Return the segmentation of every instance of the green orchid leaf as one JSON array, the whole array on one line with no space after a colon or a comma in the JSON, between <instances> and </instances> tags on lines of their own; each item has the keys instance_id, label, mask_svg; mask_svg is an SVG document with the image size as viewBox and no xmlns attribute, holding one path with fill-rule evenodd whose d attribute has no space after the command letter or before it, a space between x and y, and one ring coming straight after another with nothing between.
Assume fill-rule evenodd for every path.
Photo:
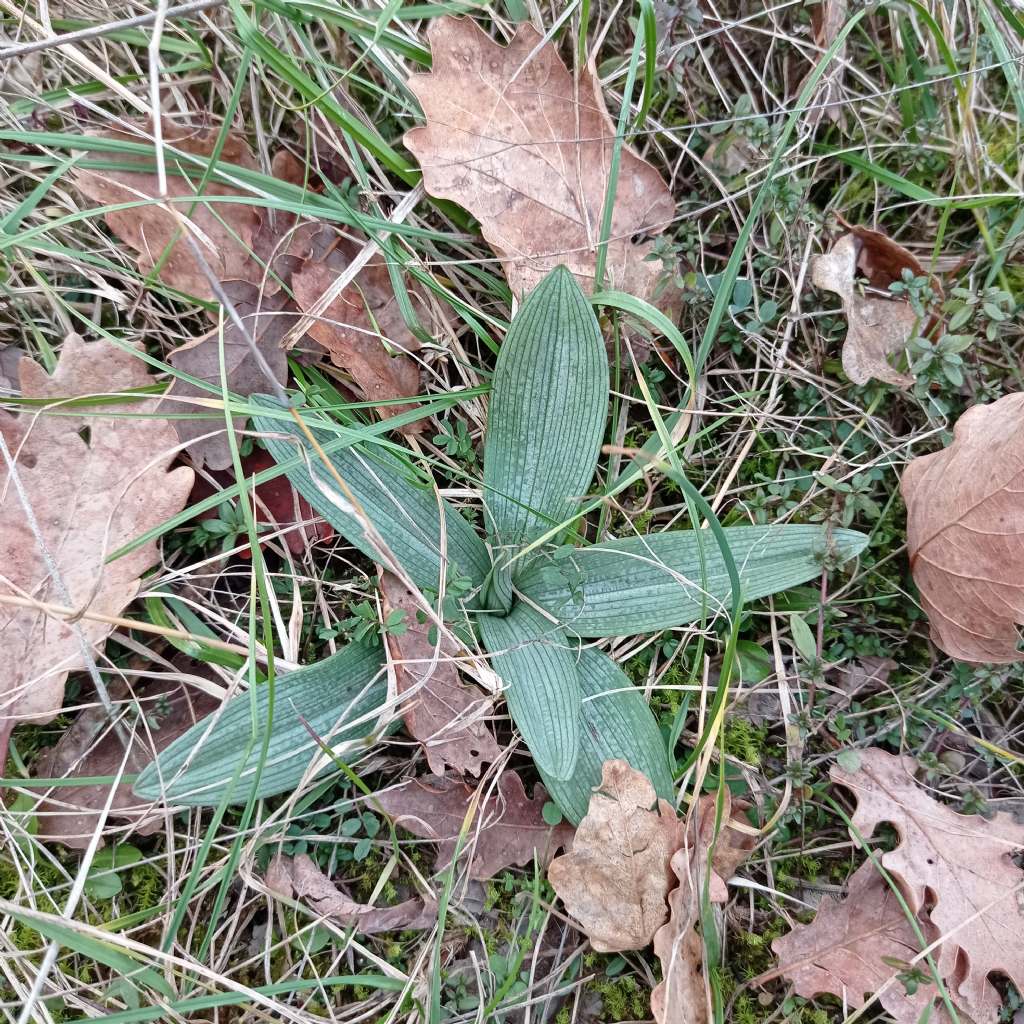
<instances>
[{"instance_id":1,"label":"green orchid leaf","mask_svg":"<svg viewBox=\"0 0 1024 1024\"><path fill-rule=\"evenodd\" d=\"M590 303L567 268L557 267L532 291L515 317L497 359L493 380L484 461L484 497L487 522L494 548L510 558L519 547L573 517L593 478L608 411L609 381L608 360L600 328Z\"/></svg>"},{"instance_id":2,"label":"green orchid leaf","mask_svg":"<svg viewBox=\"0 0 1024 1024\"><path fill-rule=\"evenodd\" d=\"M484 646L492 654L491 665L506 687L504 694L511 716L540 768L552 778L569 778L574 770L579 740L580 694L576 644L569 641L561 628L550 622L527 604L518 601L506 617L484 614L477 616Z\"/></svg>"},{"instance_id":3,"label":"green orchid leaf","mask_svg":"<svg viewBox=\"0 0 1024 1024\"><path fill-rule=\"evenodd\" d=\"M475 586L480 586L490 569L490 560L483 543L460 513L442 500L431 486L416 478L414 471L406 462L383 446L359 443L328 452L329 460L381 538L418 587L436 590L441 577L441 564L446 557L450 579L453 569ZM274 460L283 465L301 455L305 456L285 471L290 483L345 539L373 560L380 561L378 550L369 538L347 495L340 490L333 475L293 419L258 415L253 418L254 427L265 435L263 441ZM281 413L281 406L269 396L252 396L254 404ZM325 430L311 431L323 449L338 438Z\"/></svg>"},{"instance_id":4,"label":"green orchid leaf","mask_svg":"<svg viewBox=\"0 0 1024 1024\"><path fill-rule=\"evenodd\" d=\"M270 685L262 684L227 701L223 708L202 720L171 744L140 774L133 787L136 795L145 800L159 800L174 805L217 806L237 770L238 776L228 802L246 803L254 788L259 799L295 788L313 761L321 756L321 750L310 730L334 749L343 743L353 744L338 755L351 762L375 742L376 713L388 700L382 648L354 642L336 654L317 663L276 678L271 708ZM261 767L263 733L269 719L271 732L267 754Z\"/></svg>"},{"instance_id":5,"label":"green orchid leaf","mask_svg":"<svg viewBox=\"0 0 1024 1024\"><path fill-rule=\"evenodd\" d=\"M552 777L541 768L541 775L549 795L573 824L577 824L587 812L591 795L601 781L604 761L616 759L624 760L650 780L659 796L671 802L674 798L674 784L664 741L654 716L641 693L610 657L597 650L589 648L582 651L578 668L582 698L580 744L575 770L570 778L563 780Z\"/></svg>"},{"instance_id":6,"label":"green orchid leaf","mask_svg":"<svg viewBox=\"0 0 1024 1024\"><path fill-rule=\"evenodd\" d=\"M731 595L730 581L721 550L710 533L685 530L620 539L578 550L559 560L533 562L516 584L521 593L560 622L568 634L588 638L625 635L655 631L697 621L706 613L709 619L728 608ZM824 554L840 562L860 554L869 539L856 531L808 525L730 527L724 530L732 556L739 570L743 601L754 600L798 585L820 574Z\"/></svg>"}]
</instances>

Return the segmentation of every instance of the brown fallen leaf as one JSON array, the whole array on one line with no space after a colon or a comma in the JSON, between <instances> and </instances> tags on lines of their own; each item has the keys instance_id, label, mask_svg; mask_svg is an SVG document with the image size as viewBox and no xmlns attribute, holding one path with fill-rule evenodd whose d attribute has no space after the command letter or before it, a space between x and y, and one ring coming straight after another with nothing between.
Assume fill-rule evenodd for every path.
<instances>
[{"instance_id":1,"label":"brown fallen leaf","mask_svg":"<svg viewBox=\"0 0 1024 1024\"><path fill-rule=\"evenodd\" d=\"M244 189L212 179L198 192L207 167L206 160L191 161L181 153L209 159L217 142L219 130L195 130L165 121L163 128L167 166L167 190L174 209L195 226L194 238L219 281L236 280L258 281L263 270L253 256L253 243L262 218L256 207L244 203L215 201L217 197L236 197L248 194ZM208 302L215 298L209 282L183 237L179 219L155 202L103 214L109 228L138 254L139 273L147 277L171 244L167 258L161 262L158 277L170 287ZM138 170L78 170L74 182L87 197L103 206L157 199L159 195L154 156L117 153L118 162L137 165ZM217 165L227 174L230 165L257 170L257 163L243 136L228 132ZM149 134L141 125L138 132L114 131L103 133L98 138L138 143ZM182 200L196 198L195 206Z\"/></svg>"},{"instance_id":2,"label":"brown fallen leaf","mask_svg":"<svg viewBox=\"0 0 1024 1024\"><path fill-rule=\"evenodd\" d=\"M1024 393L1010 394L991 404L971 407L955 425L953 443L942 451L913 458L904 471L900 485L907 508L907 541L911 570L929 620L932 640L942 651L964 662L1007 663L1022 659L1018 624L1024 624L1024 546L1024 506L1019 498L1024 487Z\"/></svg>"},{"instance_id":3,"label":"brown fallen leaf","mask_svg":"<svg viewBox=\"0 0 1024 1024\"><path fill-rule=\"evenodd\" d=\"M285 898L300 900L322 918L327 918L343 927L354 927L360 934L370 935L384 932L406 930L423 930L432 928L437 918L437 902L432 899L414 899L389 907L378 907L357 903L336 887L307 855L301 854L294 857L276 856L268 866L265 877L267 888Z\"/></svg>"},{"instance_id":4,"label":"brown fallen leaf","mask_svg":"<svg viewBox=\"0 0 1024 1024\"><path fill-rule=\"evenodd\" d=\"M266 361L274 377L282 384L287 380L287 355L280 343L299 317L285 293L261 294L258 287L243 281L228 281L223 284L224 290ZM205 465L212 471L227 470L232 462L223 410L207 410L188 402L168 402L166 412L185 413L203 418L173 420L180 440L188 444L190 454L198 467ZM269 390L269 384L246 339L233 322L225 317L223 334L225 378L230 391L242 397ZM178 347L167 359L178 370L221 388L219 335L215 330ZM219 395L181 380L175 380L171 394L182 399L218 400ZM244 426L244 418L234 417L236 433Z\"/></svg>"},{"instance_id":5,"label":"brown fallen leaf","mask_svg":"<svg viewBox=\"0 0 1024 1024\"><path fill-rule=\"evenodd\" d=\"M862 244L852 231L838 239L827 254L812 259L811 278L815 287L834 292L840 296L848 323L848 329L842 352L843 369L853 383L862 385L873 379L904 387L914 384L913 376L896 371L889 363L887 357L902 352L913 335L919 319L907 301L861 295L854 281Z\"/></svg>"},{"instance_id":6,"label":"brown fallen leaf","mask_svg":"<svg viewBox=\"0 0 1024 1024\"><path fill-rule=\"evenodd\" d=\"M415 696L403 702L403 718L410 735L422 742L430 771L439 777L444 775L446 765L458 773L478 774L482 763L498 760L501 750L486 722L493 709L493 701L475 686L467 685L460 680L457 658L459 651L453 643L442 638L439 649L430 639L431 622L418 622L419 603L395 574L385 571L381 573L380 586L386 612L403 611L405 632L387 635L387 645L395 666L396 687L399 695L414 690Z\"/></svg>"},{"instance_id":7,"label":"brown fallen leaf","mask_svg":"<svg viewBox=\"0 0 1024 1024\"><path fill-rule=\"evenodd\" d=\"M521 298L558 264L567 265L588 293L594 289L595 262L616 127L608 114L596 74L589 67L575 84L555 48L528 25L521 25L507 48L493 41L469 18L446 17L433 20L428 31L433 60L431 73L412 76L408 84L423 108L427 123L406 133L405 144L420 163L427 193L459 203L480 222L484 237L499 257L512 290ZM658 261L647 261L653 245L633 242L634 235L661 233L675 217L675 201L657 170L628 146L623 146L609 242L605 285L663 305L671 304L668 295L655 296L661 269Z\"/></svg>"},{"instance_id":8,"label":"brown fallen leaf","mask_svg":"<svg viewBox=\"0 0 1024 1024\"><path fill-rule=\"evenodd\" d=\"M670 860L681 843L680 824L669 802L657 798L651 782L623 761L613 760L604 763L601 783L591 798L588 812L578 826L571 853L554 859L548 870L549 882L598 952L611 952L644 948L667 919L668 910L666 902L670 886Z\"/></svg>"},{"instance_id":9,"label":"brown fallen leaf","mask_svg":"<svg viewBox=\"0 0 1024 1024\"><path fill-rule=\"evenodd\" d=\"M112 553L183 509L195 475L185 467L168 472L177 440L172 427L155 413L158 403L150 400L116 407L121 416L104 416L105 406L91 406L74 415L65 407L60 415L26 412L16 417L0 409L0 429L16 461L18 475L75 609L117 617L136 596L141 574L158 560L157 543L151 540L109 564L104 561ZM0 764L4 758L10 731L21 722L48 722L60 711L67 672L84 667L80 636L93 648L102 643L114 626L82 617L74 625L32 608L0 603L0 657L8 668L0 684ZM24 358L19 369L23 397L59 401L81 396L111 394L151 384L142 359L104 339L87 345L78 335L67 336L53 377L32 361ZM33 535L17 492L4 466L0 480L0 597L12 595L65 605Z\"/></svg>"},{"instance_id":10,"label":"brown fallen leaf","mask_svg":"<svg viewBox=\"0 0 1024 1024\"><path fill-rule=\"evenodd\" d=\"M420 343L405 322L392 287L386 263L378 256L363 268L352 282L317 317L308 330L308 335L325 348L334 364L348 372L366 401L392 403L396 399L416 396L420 390L419 367L411 355L419 350ZM292 276L291 284L297 304L304 313L308 313L362 247L353 240L337 237L323 259L311 258L304 260ZM415 402L378 405L378 413L386 418L415 408ZM414 423L402 428L405 433L414 432L422 424Z\"/></svg>"},{"instance_id":11,"label":"brown fallen leaf","mask_svg":"<svg viewBox=\"0 0 1024 1024\"><path fill-rule=\"evenodd\" d=\"M851 821L861 836L869 839L883 822L892 826L900 837L895 849L880 854L880 862L899 886L913 915L926 916L942 939L941 956L936 957L954 1004L977 1024L997 1021L1002 1000L989 975L1001 974L1024 992L1024 916L1021 912L1024 872L1012 859L1024 849L1024 828L1005 812L986 819L978 815L961 815L937 801L914 783L915 759L895 756L879 749L859 750L860 766L850 773L835 765L830 771L834 781L854 791L858 804Z\"/></svg>"},{"instance_id":12,"label":"brown fallen leaf","mask_svg":"<svg viewBox=\"0 0 1024 1024\"><path fill-rule=\"evenodd\" d=\"M922 947L897 898L873 863L868 859L848 879L846 897L840 901L824 899L811 923L799 925L786 935L772 941L772 948L779 960L778 968L756 980L761 983L780 974L793 984L796 994L808 999L825 994L835 995L845 1004L858 1009L877 997L897 1024L917 1024L930 1008L930 1020L938 1024L949 1019L933 983L923 982L910 994L896 975L921 952ZM922 919L918 924L928 941L930 924ZM923 961L918 961L920 968L928 970Z\"/></svg>"},{"instance_id":13,"label":"brown fallen leaf","mask_svg":"<svg viewBox=\"0 0 1024 1024\"><path fill-rule=\"evenodd\" d=\"M571 846L574 829L565 823L552 827L545 822L542 812L548 797L542 785L535 786L532 799L527 797L521 780L515 771L506 771L499 778L496 793L482 802L468 827L461 857L471 857L469 877L484 881L507 867L531 864L536 859L542 867L546 866L559 848ZM439 843L435 869L440 872L450 864L476 791L466 784L447 778L429 778L405 783L376 795L380 808L396 824L418 836Z\"/></svg>"},{"instance_id":14,"label":"brown fallen leaf","mask_svg":"<svg viewBox=\"0 0 1024 1024\"><path fill-rule=\"evenodd\" d=\"M722 816L724 826L715 837L715 795L707 794L700 798L695 812L681 833L683 844L672 856L671 867L678 883L668 896L669 920L654 934L654 951L662 966L663 979L651 992L651 1011L658 1024L706 1024L708 998L703 972L703 944L696 928L700 915L700 898L706 880L710 902L724 903L728 898L726 883L753 849L755 837L728 826L729 821L740 823L748 805L740 800L733 804L727 794Z\"/></svg>"},{"instance_id":15,"label":"brown fallen leaf","mask_svg":"<svg viewBox=\"0 0 1024 1024\"><path fill-rule=\"evenodd\" d=\"M136 774L149 764L160 751L220 705L218 701L175 680L161 679L144 682L133 692L148 723L121 715L122 732L131 737L131 747L126 761L123 741L111 723L104 708L97 704L81 712L52 748L48 748L34 761L32 773L35 778L65 778L73 780L97 776L115 776L124 762L126 775ZM89 845L99 817L110 796L110 784L100 783L83 786L57 787L35 810L41 840L59 841L71 849L84 849ZM132 794L131 783L119 783L115 789L109 818L128 823L130 827L115 828L120 839L128 832L143 836L150 835L164 826L164 813L154 813L151 805L142 803ZM132 702L127 685L109 686L112 702Z\"/></svg>"}]
</instances>

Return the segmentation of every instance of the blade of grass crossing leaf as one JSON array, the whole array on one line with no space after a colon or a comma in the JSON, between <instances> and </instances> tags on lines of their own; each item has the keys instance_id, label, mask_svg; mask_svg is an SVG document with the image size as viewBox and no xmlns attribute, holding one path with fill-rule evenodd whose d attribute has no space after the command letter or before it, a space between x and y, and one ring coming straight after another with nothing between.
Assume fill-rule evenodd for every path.
<instances>
[{"instance_id":1,"label":"blade of grass crossing leaf","mask_svg":"<svg viewBox=\"0 0 1024 1024\"><path fill-rule=\"evenodd\" d=\"M126 953L78 931L72 925L55 918L20 913L17 908L6 906L4 912L27 925L42 936L95 962L105 965L122 977L143 983L167 999L174 999L174 991L160 972L153 968L145 966Z\"/></svg>"},{"instance_id":2,"label":"blade of grass crossing leaf","mask_svg":"<svg viewBox=\"0 0 1024 1024\"><path fill-rule=\"evenodd\" d=\"M558 779L540 769L541 775L549 795L573 824L577 824L587 812L592 791L601 783L603 762L613 759L625 760L649 779L660 797L672 802L674 798L673 779L663 738L657 722L643 695L609 656L594 648L585 648L581 651L578 667L581 696L579 753L573 774L567 779Z\"/></svg>"},{"instance_id":3,"label":"blade of grass crossing leaf","mask_svg":"<svg viewBox=\"0 0 1024 1024\"><path fill-rule=\"evenodd\" d=\"M640 11L644 42L644 80L640 108L633 126L633 132L640 132L644 127L653 99L657 66L657 26L654 8L650 0L640 0Z\"/></svg>"},{"instance_id":4,"label":"blade of grass crossing leaf","mask_svg":"<svg viewBox=\"0 0 1024 1024\"><path fill-rule=\"evenodd\" d=\"M315 440L329 456L330 466L325 466L296 423L273 418L269 414L283 411L275 400L266 396L252 397L259 412L253 419L253 427L265 434L264 443L274 460L285 466L290 483L342 536L369 557L380 561L380 555L348 497L340 492L333 473L337 473L359 503L364 513L418 587L437 590L443 566L451 573L452 568L476 585L481 585L491 566L485 547L469 523L429 486L413 484L411 469L389 450L353 445L331 451L329 434L308 423Z\"/></svg>"},{"instance_id":5,"label":"blade of grass crossing leaf","mask_svg":"<svg viewBox=\"0 0 1024 1024\"><path fill-rule=\"evenodd\" d=\"M611 153L598 242L596 252L594 290L599 291L603 288L606 268L608 244L611 234L613 212L615 204L622 149L628 128L633 92L640 59L644 44L642 34L635 37L631 52L616 131ZM645 0L640 0L642 12Z\"/></svg>"},{"instance_id":6,"label":"blade of grass crossing leaf","mask_svg":"<svg viewBox=\"0 0 1024 1024\"><path fill-rule=\"evenodd\" d=\"M477 619L485 647L492 656L492 666L505 685L503 693L513 719L540 769L555 779L569 779L575 766L579 744L580 710L580 685L577 667L577 649L559 626L551 622L527 603L520 601L504 617L482 614Z\"/></svg>"}]
</instances>

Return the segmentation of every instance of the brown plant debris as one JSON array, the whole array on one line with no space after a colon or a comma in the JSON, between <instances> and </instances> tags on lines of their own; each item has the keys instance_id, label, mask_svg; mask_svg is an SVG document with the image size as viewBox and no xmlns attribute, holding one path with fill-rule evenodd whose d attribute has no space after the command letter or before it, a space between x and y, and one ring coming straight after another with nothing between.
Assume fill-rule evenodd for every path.
<instances>
[{"instance_id":1,"label":"brown plant debris","mask_svg":"<svg viewBox=\"0 0 1024 1024\"><path fill-rule=\"evenodd\" d=\"M567 265L587 292L593 291L598 242L616 127L609 116L595 72L589 67L575 83L551 42L541 46L541 37L532 26L522 25L507 48L491 40L471 19L435 18L428 31L433 58L431 73L411 76L409 84L424 110L427 123L408 132L404 141L421 165L427 193L463 205L481 224L484 237L500 259L513 292L522 297L558 264ZM634 243L633 236L662 232L675 217L674 199L658 172L627 145L623 147L608 246L606 285L655 302L660 263L646 259L653 249L649 242Z\"/></svg>"},{"instance_id":2,"label":"brown plant debris","mask_svg":"<svg viewBox=\"0 0 1024 1024\"><path fill-rule=\"evenodd\" d=\"M118 616L137 594L141 574L158 560L157 542L150 541L108 564L107 556L182 510L193 482L193 471L184 467L168 472L177 438L166 420L155 415L158 403L148 400L116 406L121 416L110 416L111 404L14 416L0 409L0 430L15 460L19 479L71 601L64 601L36 541L16 487L4 466L0 498L0 594L10 595L111 616ZM0 686L0 755L5 754L10 731L21 722L48 722L60 711L67 672L86 667L81 642L94 648L103 642L114 626L82 617L74 624L40 610L0 603L0 653L7 668ZM74 333L66 339L52 377L30 359L23 359L19 370L23 397L58 402L77 397L110 394L147 386L152 382L141 359L107 340L87 344Z\"/></svg>"},{"instance_id":3,"label":"brown plant debris","mask_svg":"<svg viewBox=\"0 0 1024 1024\"><path fill-rule=\"evenodd\" d=\"M666 900L670 887L670 859L681 843L680 826L673 808L664 800L659 800L650 781L623 761L605 761L601 782L591 798L588 813L579 824L571 853L555 859L548 870L549 882L598 952L610 952L644 948L669 915Z\"/></svg>"},{"instance_id":4,"label":"brown plant debris","mask_svg":"<svg viewBox=\"0 0 1024 1024\"><path fill-rule=\"evenodd\" d=\"M440 871L449 865L465 828L461 858L470 858L469 874L472 879L486 880L507 867L531 864L536 859L542 867L546 866L559 848L571 846L574 829L565 822L553 827L545 822L542 811L549 798L541 785L535 786L532 799L527 797L522 781L514 771L506 771L500 776L494 794L482 798L473 815L469 817L478 792L466 784L447 778L430 778L408 782L378 794L377 799L381 810L398 825L418 836L438 843L436 870Z\"/></svg>"},{"instance_id":5,"label":"brown plant debris","mask_svg":"<svg viewBox=\"0 0 1024 1024\"><path fill-rule=\"evenodd\" d=\"M394 574L384 571L379 582L386 612L404 611L404 631L387 635L387 646L395 665L396 684L399 695L414 691L414 695L403 703L403 717L408 732L422 743L431 772L438 776L444 776L446 765L458 773L478 774L482 763L496 761L501 751L487 723L494 702L478 688L461 682L456 658L460 652L455 644L440 635L438 645L431 641L432 623L423 616L416 598Z\"/></svg>"},{"instance_id":6,"label":"brown plant debris","mask_svg":"<svg viewBox=\"0 0 1024 1024\"><path fill-rule=\"evenodd\" d=\"M907 508L907 545L912 573L928 618L933 642L948 655L967 662L1006 663L1021 660L1018 625L1024 622L1024 510L1020 497L1024 484L1024 394L1015 393L990 404L970 407L955 424L953 442L944 450L914 458L905 468L900 485Z\"/></svg>"}]
</instances>

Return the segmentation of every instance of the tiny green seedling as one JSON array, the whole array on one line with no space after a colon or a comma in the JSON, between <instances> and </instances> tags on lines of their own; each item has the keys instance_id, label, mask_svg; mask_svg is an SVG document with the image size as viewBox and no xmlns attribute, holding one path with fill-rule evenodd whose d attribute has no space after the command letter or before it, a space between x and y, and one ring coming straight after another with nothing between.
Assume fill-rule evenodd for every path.
<instances>
[{"instance_id":1,"label":"tiny green seedling","mask_svg":"<svg viewBox=\"0 0 1024 1024\"><path fill-rule=\"evenodd\" d=\"M355 547L410 579L428 597L457 636L476 637L501 681L509 712L529 748L552 799L569 821L581 820L605 760L621 757L649 778L660 795L671 799L674 780L662 732L643 697L612 659L588 642L601 638L660 631L714 616L726 607L738 581L747 600L796 586L820 574L824 552L841 561L860 553L867 539L859 533L813 525L773 525L672 531L587 544L583 539L587 509L609 412L609 370L604 340L590 301L565 268L556 268L532 291L514 319L496 362L483 462L484 539L414 466L409 454L389 443L352 443L326 419L305 419L316 446L275 400L261 397L255 425L295 489ZM279 679L271 697L266 686L237 699L171 745L135 784L138 795L189 804L217 803L237 770L231 801L277 793L297 785L315 755L299 717L350 761L376 740L377 711L387 700L383 650L357 641L329 659ZM238 766L239 751L261 748L251 741L270 715L273 724L265 758Z\"/></svg>"}]
</instances>

